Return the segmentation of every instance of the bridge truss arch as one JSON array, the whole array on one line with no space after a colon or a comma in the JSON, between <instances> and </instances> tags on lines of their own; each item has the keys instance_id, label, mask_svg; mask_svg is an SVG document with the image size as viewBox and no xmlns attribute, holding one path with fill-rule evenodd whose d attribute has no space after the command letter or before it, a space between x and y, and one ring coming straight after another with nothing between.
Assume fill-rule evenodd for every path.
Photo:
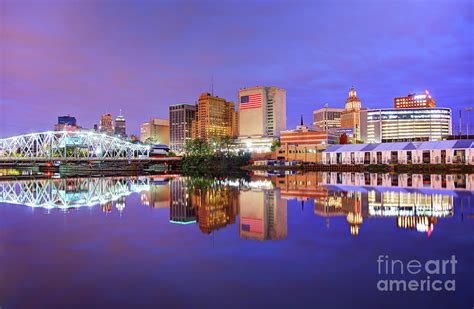
<instances>
[{"instance_id":1,"label":"bridge truss arch","mask_svg":"<svg viewBox=\"0 0 474 309\"><path fill-rule=\"evenodd\" d=\"M120 138L97 133L90 131L47 131L45 132L35 133L0 139L0 159L7 160L25 160L38 159L61 160L75 159L86 160L119 160L148 158L150 149L148 145L135 144Z\"/></svg>"}]
</instances>

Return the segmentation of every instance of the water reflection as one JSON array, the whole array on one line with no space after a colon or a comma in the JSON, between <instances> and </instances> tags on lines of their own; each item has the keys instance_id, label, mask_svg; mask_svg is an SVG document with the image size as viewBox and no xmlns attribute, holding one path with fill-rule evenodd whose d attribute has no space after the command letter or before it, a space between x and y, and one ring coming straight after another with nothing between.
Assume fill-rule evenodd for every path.
<instances>
[{"instance_id":1,"label":"water reflection","mask_svg":"<svg viewBox=\"0 0 474 309\"><path fill-rule=\"evenodd\" d=\"M0 203L20 204L32 207L68 209L99 205L105 213L125 212L128 195L139 191L140 203L153 209L169 209L169 220L170 224L196 225L202 233L207 234L237 223L240 238L255 240L284 240L288 234L288 209L290 200L298 200L303 208L306 203L314 203L314 215L325 218L326 227L331 228L331 220L345 220L351 235L358 235L369 218L389 218L388 222L402 229L414 230L431 235L440 219L454 216L454 200L461 199L469 209L474 181L474 175L430 175L347 173L324 172L320 173L255 176L245 179L218 179L179 177L109 177L0 181Z\"/></svg>"}]
</instances>

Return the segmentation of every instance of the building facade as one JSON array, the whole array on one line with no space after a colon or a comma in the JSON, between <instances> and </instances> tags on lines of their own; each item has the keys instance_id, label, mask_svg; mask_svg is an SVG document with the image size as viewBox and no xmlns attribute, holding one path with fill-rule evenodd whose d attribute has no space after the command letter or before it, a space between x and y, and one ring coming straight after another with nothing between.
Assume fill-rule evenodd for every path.
<instances>
[{"instance_id":1,"label":"building facade","mask_svg":"<svg viewBox=\"0 0 474 309\"><path fill-rule=\"evenodd\" d=\"M374 164L457 164L474 165L474 140L447 140L445 141L411 142L401 142L370 144L338 145L333 145L323 152L323 164L334 165L342 164L346 165L365 164L363 165Z\"/></svg>"},{"instance_id":2,"label":"building facade","mask_svg":"<svg viewBox=\"0 0 474 309\"><path fill-rule=\"evenodd\" d=\"M324 131L318 131L310 128L302 124L301 124L294 130L281 131L280 142L281 146L275 150L275 156L277 160L293 161L312 162L317 163L322 161L322 151L327 149L328 145L339 143L339 139L335 134Z\"/></svg>"},{"instance_id":3,"label":"building facade","mask_svg":"<svg viewBox=\"0 0 474 309\"><path fill-rule=\"evenodd\" d=\"M238 127L239 129L239 142L242 148L252 153L270 153L272 144L278 137L281 131L286 130L286 92L283 88L258 86L259 87L245 88L240 89L238 93L239 111Z\"/></svg>"},{"instance_id":4,"label":"building facade","mask_svg":"<svg viewBox=\"0 0 474 309\"><path fill-rule=\"evenodd\" d=\"M432 108L436 107L436 103L427 90L426 90L424 94L418 94L418 95L413 93L409 94L405 97L402 97L394 98L394 108Z\"/></svg>"},{"instance_id":5,"label":"building facade","mask_svg":"<svg viewBox=\"0 0 474 309\"><path fill-rule=\"evenodd\" d=\"M126 138L127 137L126 130L126 121L124 116L120 114L115 120L114 132L115 136L122 138Z\"/></svg>"},{"instance_id":6,"label":"building facade","mask_svg":"<svg viewBox=\"0 0 474 309\"><path fill-rule=\"evenodd\" d=\"M162 144L169 145L170 139L170 130L169 121L163 119L153 118L149 121L141 124L140 131L140 142L149 142L155 144Z\"/></svg>"},{"instance_id":7,"label":"building facade","mask_svg":"<svg viewBox=\"0 0 474 309\"><path fill-rule=\"evenodd\" d=\"M107 114L103 114L100 119L99 131L108 135L113 135L114 133L114 128L113 124L112 115L109 113L105 113Z\"/></svg>"},{"instance_id":8,"label":"building facade","mask_svg":"<svg viewBox=\"0 0 474 309\"><path fill-rule=\"evenodd\" d=\"M205 140L222 137L237 137L237 129L235 126L237 115L235 109L235 103L226 101L224 98L219 98L208 93L204 93L199 96L196 118L192 126L192 138L201 138Z\"/></svg>"},{"instance_id":9,"label":"building facade","mask_svg":"<svg viewBox=\"0 0 474 309\"><path fill-rule=\"evenodd\" d=\"M389 108L385 109L375 109L362 111L363 124L361 130L362 138L365 142L370 143L413 141L431 141L440 140L445 136L452 135L452 120L451 109L447 108Z\"/></svg>"},{"instance_id":10,"label":"building facade","mask_svg":"<svg viewBox=\"0 0 474 309\"><path fill-rule=\"evenodd\" d=\"M187 104L180 104L176 105L172 105L169 107L170 131L170 148L177 153L181 153L184 149L186 142L192 138L192 124L196 116L196 106Z\"/></svg>"},{"instance_id":11,"label":"building facade","mask_svg":"<svg viewBox=\"0 0 474 309\"><path fill-rule=\"evenodd\" d=\"M345 110L341 108L333 108L325 107L320 109L313 111L313 125L316 130L321 131L325 131L332 132L341 127L341 113Z\"/></svg>"}]
</instances>

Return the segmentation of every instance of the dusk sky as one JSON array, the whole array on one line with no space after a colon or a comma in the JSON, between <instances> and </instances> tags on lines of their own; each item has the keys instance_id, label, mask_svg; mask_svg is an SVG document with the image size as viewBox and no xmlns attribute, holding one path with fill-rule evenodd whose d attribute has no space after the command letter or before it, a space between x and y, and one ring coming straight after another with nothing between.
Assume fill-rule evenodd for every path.
<instances>
[{"instance_id":1,"label":"dusk sky","mask_svg":"<svg viewBox=\"0 0 474 309\"><path fill-rule=\"evenodd\" d=\"M168 118L168 105L180 103L195 103L200 93L209 91L211 80L214 79L214 94L236 102L238 89L260 85L281 87L287 90L287 127L293 129L302 113L306 123L312 123L312 111L327 103L333 107L342 107L351 86L355 86L364 107L393 107L393 97L429 90L439 106L452 107L456 133L458 111L474 104L474 47L473 40L474 8L473 1L398 1L208 1L12 1L0 0L0 137L52 129L59 115L70 114L76 117L79 125L88 128L99 122L101 113L110 112L116 118L121 108L127 120L128 133L139 134L139 124L153 117Z\"/></svg>"}]
</instances>

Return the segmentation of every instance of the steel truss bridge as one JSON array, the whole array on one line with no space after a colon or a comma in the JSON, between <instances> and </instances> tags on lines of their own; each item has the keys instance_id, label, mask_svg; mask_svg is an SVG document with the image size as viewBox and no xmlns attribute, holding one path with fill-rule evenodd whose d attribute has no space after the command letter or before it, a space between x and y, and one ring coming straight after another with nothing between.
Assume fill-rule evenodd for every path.
<instances>
[{"instance_id":1,"label":"steel truss bridge","mask_svg":"<svg viewBox=\"0 0 474 309\"><path fill-rule=\"evenodd\" d=\"M39 161L120 161L145 160L149 159L150 146L145 145L135 144L119 138L93 132L89 131L48 131L44 132L22 135L8 138L0 139L0 161L4 162Z\"/></svg>"},{"instance_id":2,"label":"steel truss bridge","mask_svg":"<svg viewBox=\"0 0 474 309\"><path fill-rule=\"evenodd\" d=\"M99 204L103 205L112 202L116 202L121 198L129 195L134 192L138 192L150 189L150 182L149 178L143 177L110 177L104 178L99 177L95 178L48 179L41 179L17 181L0 181L0 203L8 203L12 204L25 205L30 207L52 209L57 208L62 209L77 208L87 206L93 206Z\"/></svg>"}]
</instances>

